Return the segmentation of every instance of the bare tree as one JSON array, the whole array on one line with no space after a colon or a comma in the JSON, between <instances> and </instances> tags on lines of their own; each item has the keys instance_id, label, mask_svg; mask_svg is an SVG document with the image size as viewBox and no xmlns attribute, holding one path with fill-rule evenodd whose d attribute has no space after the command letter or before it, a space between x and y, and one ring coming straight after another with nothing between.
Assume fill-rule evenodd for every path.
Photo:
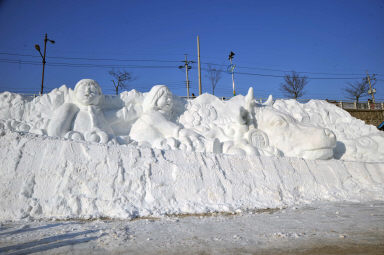
<instances>
[{"instance_id":1,"label":"bare tree","mask_svg":"<svg viewBox=\"0 0 384 255\"><path fill-rule=\"evenodd\" d=\"M114 78L112 81L115 89L116 95L118 95L119 89L127 89L128 87L128 82L136 79L132 77L131 73L130 73L126 71L116 71L112 70L108 73Z\"/></svg>"},{"instance_id":2,"label":"bare tree","mask_svg":"<svg viewBox=\"0 0 384 255\"><path fill-rule=\"evenodd\" d=\"M344 90L347 94L347 98L350 99L354 100L358 103L360 98L368 95L369 84L368 79L367 77L363 77L361 81L357 81L352 83L348 83L348 86L344 88ZM376 76L374 73L370 79L372 89L376 83Z\"/></svg>"},{"instance_id":3,"label":"bare tree","mask_svg":"<svg viewBox=\"0 0 384 255\"><path fill-rule=\"evenodd\" d=\"M287 74L284 78L285 83L282 83L280 89L283 93L287 97L296 99L303 96L305 92L304 91L304 87L307 85L308 81L306 76L299 76L299 74L294 71L292 71L292 73L288 75Z\"/></svg>"},{"instance_id":4,"label":"bare tree","mask_svg":"<svg viewBox=\"0 0 384 255\"><path fill-rule=\"evenodd\" d=\"M367 83L364 79L361 81L357 81L352 83L348 83L348 87L344 88L345 93L346 91L347 97L349 99L355 100L358 104L360 98L366 96L369 88L368 81Z\"/></svg>"},{"instance_id":5,"label":"bare tree","mask_svg":"<svg viewBox=\"0 0 384 255\"><path fill-rule=\"evenodd\" d=\"M217 85L220 79L221 79L221 75L223 71L222 69L217 69L213 67L211 66L213 65L208 64L207 74L206 77L210 80L212 88L212 93L214 96L214 92Z\"/></svg>"}]
</instances>

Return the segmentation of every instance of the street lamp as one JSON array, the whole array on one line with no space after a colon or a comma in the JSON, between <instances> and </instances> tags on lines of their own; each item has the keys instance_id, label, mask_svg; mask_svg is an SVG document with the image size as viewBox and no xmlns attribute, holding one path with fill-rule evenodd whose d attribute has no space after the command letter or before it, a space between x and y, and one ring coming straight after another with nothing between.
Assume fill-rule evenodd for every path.
<instances>
[{"instance_id":1,"label":"street lamp","mask_svg":"<svg viewBox=\"0 0 384 255\"><path fill-rule=\"evenodd\" d=\"M39 45L37 44L35 44L35 48L39 53L42 58L43 67L42 74L41 92L40 93L42 96L43 92L44 74L46 59L45 61L46 55L46 47L47 41L51 42L53 44L56 42L53 40L48 39L47 34L46 32L45 36L44 41L44 54L41 53L41 50Z\"/></svg>"}]
</instances>

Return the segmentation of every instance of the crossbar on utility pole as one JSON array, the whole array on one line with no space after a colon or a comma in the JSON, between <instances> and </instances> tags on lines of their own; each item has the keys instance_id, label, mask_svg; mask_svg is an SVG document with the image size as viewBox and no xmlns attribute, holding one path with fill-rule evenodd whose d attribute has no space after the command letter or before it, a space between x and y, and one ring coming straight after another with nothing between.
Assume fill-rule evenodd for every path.
<instances>
[{"instance_id":1,"label":"crossbar on utility pole","mask_svg":"<svg viewBox=\"0 0 384 255\"><path fill-rule=\"evenodd\" d=\"M187 55L185 55L185 62L186 78L187 94L187 98L189 99L190 92L189 91L189 82L188 71L189 67L188 64Z\"/></svg>"},{"instance_id":2,"label":"crossbar on utility pole","mask_svg":"<svg viewBox=\"0 0 384 255\"><path fill-rule=\"evenodd\" d=\"M188 70L192 68L189 64L192 63L196 63L193 61L188 61L187 56L187 54L185 54L185 60L181 62L184 62L184 65L177 67L180 69L184 68L185 66L186 78L187 93L187 97L189 100L189 93L190 95L189 90L190 86L188 74Z\"/></svg>"}]
</instances>

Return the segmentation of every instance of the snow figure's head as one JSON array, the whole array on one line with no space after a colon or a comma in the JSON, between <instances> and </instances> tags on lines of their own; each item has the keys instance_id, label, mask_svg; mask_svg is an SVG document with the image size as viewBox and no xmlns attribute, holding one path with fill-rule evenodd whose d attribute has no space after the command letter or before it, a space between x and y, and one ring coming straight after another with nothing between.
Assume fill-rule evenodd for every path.
<instances>
[{"instance_id":1,"label":"snow figure's head","mask_svg":"<svg viewBox=\"0 0 384 255\"><path fill-rule=\"evenodd\" d=\"M173 104L172 99L172 94L170 90L164 85L157 85L153 87L152 88L146 96L143 102L143 111L146 112L153 110L159 111L162 113L170 113L172 109Z\"/></svg>"},{"instance_id":2,"label":"snow figure's head","mask_svg":"<svg viewBox=\"0 0 384 255\"><path fill-rule=\"evenodd\" d=\"M78 103L85 106L92 105L99 105L101 102L102 97L102 93L101 89L99 85L95 80L89 79L81 79L76 85L74 90L76 99Z\"/></svg>"},{"instance_id":3,"label":"snow figure's head","mask_svg":"<svg viewBox=\"0 0 384 255\"><path fill-rule=\"evenodd\" d=\"M256 115L258 128L268 135L269 143L284 153L284 156L297 157L301 157L307 159L328 159L333 157L333 149L336 145L336 138L334 133L328 129L314 126L296 121L293 117L277 110L270 106L264 106L257 109Z\"/></svg>"}]
</instances>

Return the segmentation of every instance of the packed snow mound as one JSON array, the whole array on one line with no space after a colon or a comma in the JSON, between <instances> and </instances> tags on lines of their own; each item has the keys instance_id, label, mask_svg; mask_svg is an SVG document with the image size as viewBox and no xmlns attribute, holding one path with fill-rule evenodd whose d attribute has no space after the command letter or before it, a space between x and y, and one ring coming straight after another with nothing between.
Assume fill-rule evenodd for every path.
<instances>
[{"instance_id":1,"label":"packed snow mound","mask_svg":"<svg viewBox=\"0 0 384 255\"><path fill-rule=\"evenodd\" d=\"M384 135L377 130L358 121L341 109L322 101L312 101L306 104L300 104L293 100L278 100L273 104L271 99L263 105L256 102L251 88L246 96L237 96L228 101L223 101L214 96L207 94L202 95L193 100L187 101L173 95L165 85L156 85L147 93L140 93L134 90L122 93L118 96L104 96L96 80L84 79L78 82L73 90L63 86L29 102L25 100L19 95L7 92L0 94L0 128L14 131L27 132L75 140L108 144L129 144L166 150L176 150L256 156L277 156L298 157L308 159L335 159L384 162Z\"/></svg>"},{"instance_id":2,"label":"packed snow mound","mask_svg":"<svg viewBox=\"0 0 384 255\"><path fill-rule=\"evenodd\" d=\"M224 211L229 212L238 212L262 208L277 208L319 201L361 201L384 200L384 163L347 162L340 160L306 160L297 158L216 154L195 152L187 153L181 150L164 150L127 145L112 145L91 143L2 130L0 134L0 220L41 219L97 218L102 217L128 219L143 216L163 216L173 214L186 214Z\"/></svg>"}]
</instances>

